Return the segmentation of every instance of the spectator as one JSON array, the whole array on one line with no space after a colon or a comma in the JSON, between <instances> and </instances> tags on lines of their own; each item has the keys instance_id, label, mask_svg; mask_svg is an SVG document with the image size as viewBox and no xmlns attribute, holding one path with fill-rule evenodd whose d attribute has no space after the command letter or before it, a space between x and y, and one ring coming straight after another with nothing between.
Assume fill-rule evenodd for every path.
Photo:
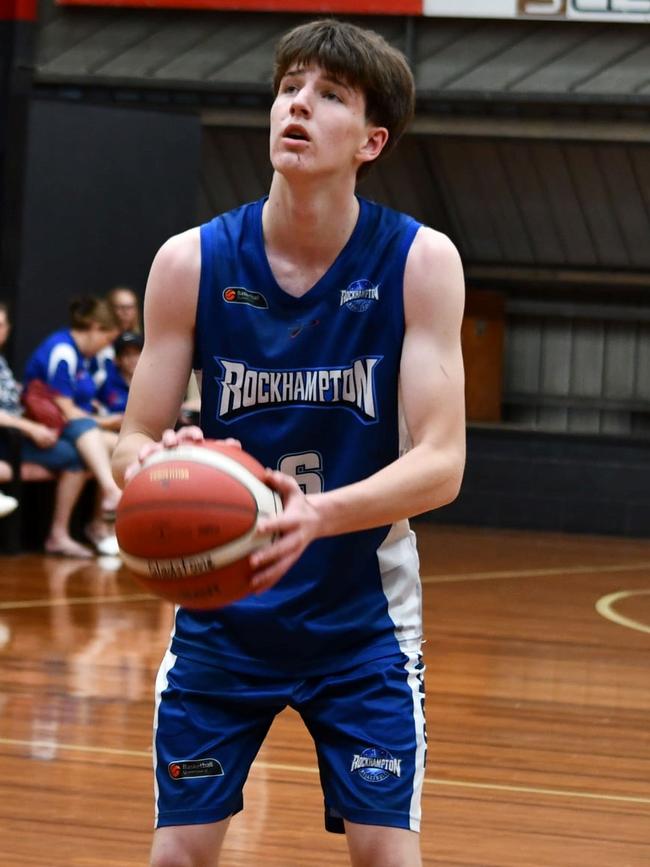
<instances>
[{"instance_id":1,"label":"spectator","mask_svg":"<svg viewBox=\"0 0 650 867\"><path fill-rule=\"evenodd\" d=\"M59 474L57 481L53 515L45 545L45 552L73 557L88 558L93 556L91 549L74 540L69 532L72 513L88 477L88 473L74 442L85 432L94 427L94 423L80 419L65 426L60 437L54 429L23 417L20 401L20 388L4 357L0 354L0 427L16 429L22 436L21 459L25 462L35 463ZM4 347L11 327L7 307L0 302L0 350ZM18 506L18 500L2 494L0 498L0 517L8 514ZM0 448L0 457L7 457L8 446L4 442Z\"/></svg>"},{"instance_id":2,"label":"spectator","mask_svg":"<svg viewBox=\"0 0 650 867\"><path fill-rule=\"evenodd\" d=\"M107 374L104 382L97 392L97 396L100 406L112 421L111 429L119 430L127 402L129 389L134 372L143 347L143 337L139 332L125 331L120 334L113 344L114 358L107 366Z\"/></svg>"},{"instance_id":3,"label":"spectator","mask_svg":"<svg viewBox=\"0 0 650 867\"><path fill-rule=\"evenodd\" d=\"M106 297L119 323L119 330L140 333L142 332L140 312L140 305L138 297L132 289L122 286L118 286L109 291Z\"/></svg>"},{"instance_id":4,"label":"spectator","mask_svg":"<svg viewBox=\"0 0 650 867\"><path fill-rule=\"evenodd\" d=\"M86 297L72 302L70 307L71 327L54 332L40 344L28 360L25 372L25 387L34 379L42 380L55 391L54 401L64 418L67 425L82 420L86 429L76 440L77 448L98 484L98 498L95 514L85 530L88 537L101 554L118 554L117 543L106 522L112 519L121 494L111 474L110 459L117 437L105 418L94 415L94 403L97 393L97 386L93 376L98 370L97 354L111 343L119 331L119 325L113 312L107 302L93 297Z\"/></svg>"}]
</instances>

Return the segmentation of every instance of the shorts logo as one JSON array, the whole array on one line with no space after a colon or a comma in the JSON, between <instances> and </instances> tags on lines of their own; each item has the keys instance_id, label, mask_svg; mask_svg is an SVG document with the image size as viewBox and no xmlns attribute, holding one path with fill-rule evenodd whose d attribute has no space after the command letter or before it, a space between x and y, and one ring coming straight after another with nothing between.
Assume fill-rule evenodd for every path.
<instances>
[{"instance_id":1,"label":"shorts logo","mask_svg":"<svg viewBox=\"0 0 650 867\"><path fill-rule=\"evenodd\" d=\"M218 760L211 758L205 758L207 759L175 761L169 763L168 768L168 772L170 777L175 780L216 776L224 776L222 765Z\"/></svg>"},{"instance_id":2,"label":"shorts logo","mask_svg":"<svg viewBox=\"0 0 650 867\"><path fill-rule=\"evenodd\" d=\"M340 306L344 306L349 310L356 313L364 312L368 310L372 303L379 300L379 285L373 285L368 279L359 279L350 284L346 290L341 290Z\"/></svg>"},{"instance_id":3,"label":"shorts logo","mask_svg":"<svg viewBox=\"0 0 650 867\"><path fill-rule=\"evenodd\" d=\"M242 304L262 309L268 309L268 303L266 299L261 293L248 290L243 287L228 287L223 290L222 297L228 303Z\"/></svg>"},{"instance_id":4,"label":"shorts logo","mask_svg":"<svg viewBox=\"0 0 650 867\"><path fill-rule=\"evenodd\" d=\"M384 781L391 775L397 778L401 777L401 759L394 758L387 750L375 747L365 748L360 754L353 755L350 773L358 772L359 776L365 781L375 783Z\"/></svg>"}]
</instances>

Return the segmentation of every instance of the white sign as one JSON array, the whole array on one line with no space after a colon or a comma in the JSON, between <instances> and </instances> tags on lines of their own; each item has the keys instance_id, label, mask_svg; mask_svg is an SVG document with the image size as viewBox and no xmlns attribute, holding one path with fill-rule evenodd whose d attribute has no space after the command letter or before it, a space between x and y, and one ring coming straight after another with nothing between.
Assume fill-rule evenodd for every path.
<instances>
[{"instance_id":1,"label":"white sign","mask_svg":"<svg viewBox=\"0 0 650 867\"><path fill-rule=\"evenodd\" d=\"M423 0L423 13L428 16L437 17L510 18L620 22L650 22L650 0Z\"/></svg>"}]
</instances>

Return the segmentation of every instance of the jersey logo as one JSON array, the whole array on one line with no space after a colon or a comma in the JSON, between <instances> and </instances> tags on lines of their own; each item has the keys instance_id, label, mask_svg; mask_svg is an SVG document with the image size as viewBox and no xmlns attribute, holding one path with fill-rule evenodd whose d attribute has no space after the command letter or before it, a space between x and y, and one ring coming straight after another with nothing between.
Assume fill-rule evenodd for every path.
<instances>
[{"instance_id":1,"label":"jersey logo","mask_svg":"<svg viewBox=\"0 0 650 867\"><path fill-rule=\"evenodd\" d=\"M168 764L168 772L170 777L175 780L215 776L223 776L224 772L221 763L217 759L211 758L204 759L173 761Z\"/></svg>"},{"instance_id":2,"label":"jersey logo","mask_svg":"<svg viewBox=\"0 0 650 867\"><path fill-rule=\"evenodd\" d=\"M268 303L265 297L259 292L247 290L243 287L230 286L223 290L222 297L228 303L243 304L262 309L268 309Z\"/></svg>"},{"instance_id":3,"label":"jersey logo","mask_svg":"<svg viewBox=\"0 0 650 867\"><path fill-rule=\"evenodd\" d=\"M249 367L245 362L214 357L222 369L222 375L216 379L219 386L218 418L228 424L243 416L258 412L295 406L331 409L343 409L351 411L365 424L376 423L377 417L375 375L377 365L383 358L374 356L356 359L347 366L336 366L331 368L266 370Z\"/></svg>"},{"instance_id":4,"label":"jersey logo","mask_svg":"<svg viewBox=\"0 0 650 867\"><path fill-rule=\"evenodd\" d=\"M379 300L379 284L373 285L368 279L359 279L350 284L346 290L341 290L340 305L355 313L367 311L372 303Z\"/></svg>"},{"instance_id":5,"label":"jersey logo","mask_svg":"<svg viewBox=\"0 0 650 867\"><path fill-rule=\"evenodd\" d=\"M358 773L361 778L368 782L376 783L384 781L391 775L397 778L401 777L401 759L395 758L386 750L382 748L372 747L364 749L360 754L353 754L350 773Z\"/></svg>"}]
</instances>

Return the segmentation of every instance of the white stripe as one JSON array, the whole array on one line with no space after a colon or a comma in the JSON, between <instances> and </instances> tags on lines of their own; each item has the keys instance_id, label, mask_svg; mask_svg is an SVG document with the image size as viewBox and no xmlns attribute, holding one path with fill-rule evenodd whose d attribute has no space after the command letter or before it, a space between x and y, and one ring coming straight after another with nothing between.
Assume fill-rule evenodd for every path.
<instances>
[{"instance_id":1,"label":"white stripe","mask_svg":"<svg viewBox=\"0 0 650 867\"><path fill-rule=\"evenodd\" d=\"M394 524L387 537L377 551L377 555L383 591L388 603L388 613L394 625L395 636L403 651L422 639L422 609L421 586L419 574L419 561L414 533L410 529L407 521Z\"/></svg>"},{"instance_id":2,"label":"white stripe","mask_svg":"<svg viewBox=\"0 0 650 867\"><path fill-rule=\"evenodd\" d=\"M156 735L158 727L158 719L161 696L168 685L168 674L175 664L177 656L168 648L161 662L156 679L155 686L155 708L153 720L153 734L152 753L154 777L154 802L155 818L154 827L157 827L159 812L159 788L157 780L157 774L158 760L156 748ZM172 637L175 629L175 621L172 633Z\"/></svg>"},{"instance_id":3,"label":"white stripe","mask_svg":"<svg viewBox=\"0 0 650 867\"><path fill-rule=\"evenodd\" d=\"M140 472L144 471L154 465L171 460L186 460L203 464L225 472L232 476L247 488L256 501L260 513L266 516L275 516L282 511L281 499L277 493L269 488L250 471L236 460L221 453L202 446L182 444L172 449L163 449L155 452L146 459Z\"/></svg>"},{"instance_id":4,"label":"white stripe","mask_svg":"<svg viewBox=\"0 0 650 867\"><path fill-rule=\"evenodd\" d=\"M424 696L422 679L425 671L424 667L416 668L421 659L420 653L410 652L406 654L408 658L405 668L408 674L408 684L411 689L413 700L413 712L416 740L416 748L412 798L410 806L410 830L419 832L421 819L421 798L424 779L426 752L426 727L422 701Z\"/></svg>"},{"instance_id":5,"label":"white stripe","mask_svg":"<svg viewBox=\"0 0 650 867\"><path fill-rule=\"evenodd\" d=\"M49 355L48 362L47 377L48 381L53 378L60 363L65 361L71 380L75 380L78 364L78 357L74 347L66 343L60 343L55 345Z\"/></svg>"}]
</instances>

